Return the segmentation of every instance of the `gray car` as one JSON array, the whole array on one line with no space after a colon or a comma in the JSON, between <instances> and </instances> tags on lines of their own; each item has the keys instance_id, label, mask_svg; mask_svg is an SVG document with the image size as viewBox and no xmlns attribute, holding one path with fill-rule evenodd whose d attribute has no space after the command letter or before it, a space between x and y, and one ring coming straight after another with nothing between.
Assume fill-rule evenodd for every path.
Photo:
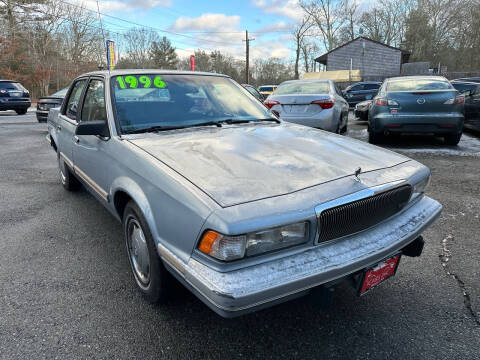
<instances>
[{"instance_id":1,"label":"gray car","mask_svg":"<svg viewBox=\"0 0 480 360\"><path fill-rule=\"evenodd\" d=\"M464 96L457 91L446 78L439 76L409 76L385 79L377 95L373 100L368 112L368 122L369 142L376 144L384 141L389 134L402 134L415 133L430 134L444 137L445 143L449 145L457 145L462 135L464 120Z\"/></svg>"},{"instance_id":2,"label":"gray car","mask_svg":"<svg viewBox=\"0 0 480 360\"><path fill-rule=\"evenodd\" d=\"M395 273L401 256L419 256L423 247L422 233L440 213L441 205L424 194L430 175L427 167L404 156L356 140L279 120L228 76L207 73L148 70L116 70L85 74L74 80L61 107L50 110L48 121L48 139L57 155L61 181L66 190L76 190L81 183L123 226L127 254L135 283L149 302L163 301L169 294L169 276L175 277L218 314L228 317L244 314L316 291L331 293L330 289L343 281L354 285L361 296Z\"/></svg>"},{"instance_id":3,"label":"gray car","mask_svg":"<svg viewBox=\"0 0 480 360\"><path fill-rule=\"evenodd\" d=\"M347 128L349 105L343 97L341 90L330 80L293 80L281 83L274 93L265 100L264 104L277 114L283 120L303 125L317 128L336 133L345 133Z\"/></svg>"}]
</instances>

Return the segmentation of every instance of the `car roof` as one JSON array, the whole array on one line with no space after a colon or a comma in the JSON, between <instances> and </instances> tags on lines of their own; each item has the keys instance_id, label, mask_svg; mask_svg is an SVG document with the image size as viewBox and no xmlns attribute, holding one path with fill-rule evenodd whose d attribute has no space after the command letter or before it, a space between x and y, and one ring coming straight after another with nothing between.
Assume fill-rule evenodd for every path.
<instances>
[{"instance_id":1,"label":"car roof","mask_svg":"<svg viewBox=\"0 0 480 360\"><path fill-rule=\"evenodd\" d=\"M452 80L451 83L454 84L463 84L467 85L480 86L480 83L468 81Z\"/></svg>"},{"instance_id":2,"label":"car roof","mask_svg":"<svg viewBox=\"0 0 480 360\"><path fill-rule=\"evenodd\" d=\"M119 70L110 70L112 71L104 70L91 72L83 74L77 77L96 76L101 76L107 78L115 76L124 75L150 74L178 75L211 76L229 77L228 75L206 72L189 71L177 70L172 70L150 69L123 69Z\"/></svg>"},{"instance_id":3,"label":"car roof","mask_svg":"<svg viewBox=\"0 0 480 360\"><path fill-rule=\"evenodd\" d=\"M294 80L288 80L281 83L280 85L288 83L299 82L330 82L333 80L327 79L296 79Z\"/></svg>"},{"instance_id":4,"label":"car roof","mask_svg":"<svg viewBox=\"0 0 480 360\"><path fill-rule=\"evenodd\" d=\"M277 85L261 85L258 87L275 87L279 85Z\"/></svg>"},{"instance_id":5,"label":"car roof","mask_svg":"<svg viewBox=\"0 0 480 360\"><path fill-rule=\"evenodd\" d=\"M19 81L13 80L4 79L0 79L0 82L8 82L19 83Z\"/></svg>"},{"instance_id":6,"label":"car roof","mask_svg":"<svg viewBox=\"0 0 480 360\"><path fill-rule=\"evenodd\" d=\"M441 76L420 75L419 75L415 75L417 76L402 76L387 78L386 81L394 80L413 79L424 79L443 80L447 80L445 77Z\"/></svg>"}]
</instances>

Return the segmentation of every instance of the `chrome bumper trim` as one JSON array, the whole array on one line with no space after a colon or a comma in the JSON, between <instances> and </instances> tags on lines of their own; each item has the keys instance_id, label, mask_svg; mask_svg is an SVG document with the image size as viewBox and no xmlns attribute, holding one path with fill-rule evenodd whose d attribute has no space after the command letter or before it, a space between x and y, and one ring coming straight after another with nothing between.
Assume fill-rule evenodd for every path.
<instances>
[{"instance_id":1,"label":"chrome bumper trim","mask_svg":"<svg viewBox=\"0 0 480 360\"><path fill-rule=\"evenodd\" d=\"M436 201L424 196L414 204L387 220L376 226L359 233L325 244L318 245L299 254L292 255L276 260L225 273L218 272L193 259L177 270L182 279L210 303L211 307L220 309L228 313L237 312L262 305L340 278L356 272L379 261L404 247L417 238L441 213L442 206ZM173 264L162 256L173 267L179 264Z\"/></svg>"}]
</instances>

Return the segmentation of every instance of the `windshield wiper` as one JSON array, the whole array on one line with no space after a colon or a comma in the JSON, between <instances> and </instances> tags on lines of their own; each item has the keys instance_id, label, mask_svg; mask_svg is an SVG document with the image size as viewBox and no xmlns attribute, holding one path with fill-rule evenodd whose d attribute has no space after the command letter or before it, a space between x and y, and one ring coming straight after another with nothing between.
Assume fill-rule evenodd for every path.
<instances>
[{"instance_id":1,"label":"windshield wiper","mask_svg":"<svg viewBox=\"0 0 480 360\"><path fill-rule=\"evenodd\" d=\"M227 119L217 121L220 123L232 124L245 123L256 122L271 121L279 123L281 122L277 119L273 118L265 118L263 119Z\"/></svg>"},{"instance_id":2,"label":"windshield wiper","mask_svg":"<svg viewBox=\"0 0 480 360\"><path fill-rule=\"evenodd\" d=\"M153 127L149 127L137 129L122 131L122 133L127 134L134 134L150 132L166 131L169 130L182 129L185 127L183 126L151 126Z\"/></svg>"},{"instance_id":3,"label":"windshield wiper","mask_svg":"<svg viewBox=\"0 0 480 360\"><path fill-rule=\"evenodd\" d=\"M163 131L174 130L183 129L191 127L208 126L213 125L218 127L222 127L221 122L215 121L208 121L210 122L206 122L188 125L176 126L155 126L143 128L124 131L122 132L125 134L134 134L150 132L158 132Z\"/></svg>"}]
</instances>

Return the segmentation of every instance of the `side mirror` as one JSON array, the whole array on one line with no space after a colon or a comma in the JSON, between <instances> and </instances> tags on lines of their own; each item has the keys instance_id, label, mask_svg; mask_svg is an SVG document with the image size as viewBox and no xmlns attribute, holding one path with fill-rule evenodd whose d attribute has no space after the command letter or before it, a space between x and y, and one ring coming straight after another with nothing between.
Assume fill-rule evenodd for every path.
<instances>
[{"instance_id":1,"label":"side mirror","mask_svg":"<svg viewBox=\"0 0 480 360\"><path fill-rule=\"evenodd\" d=\"M94 121L80 122L77 126L75 133L75 135L89 135L106 137L110 137L108 126L106 121L98 120L100 121Z\"/></svg>"}]
</instances>

